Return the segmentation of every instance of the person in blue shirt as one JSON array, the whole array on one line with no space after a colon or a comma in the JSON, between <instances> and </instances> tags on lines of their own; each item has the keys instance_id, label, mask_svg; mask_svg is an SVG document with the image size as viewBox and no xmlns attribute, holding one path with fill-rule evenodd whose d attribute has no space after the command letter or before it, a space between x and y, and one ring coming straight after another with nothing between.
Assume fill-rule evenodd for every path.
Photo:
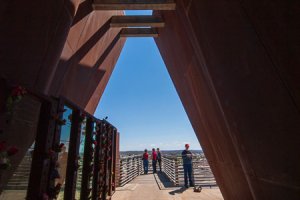
<instances>
[{"instance_id":1,"label":"person in blue shirt","mask_svg":"<svg viewBox=\"0 0 300 200\"><path fill-rule=\"evenodd\" d=\"M161 162L162 160L161 153L159 148L157 148L157 160L159 165L160 173L162 170Z\"/></svg>"},{"instance_id":2,"label":"person in blue shirt","mask_svg":"<svg viewBox=\"0 0 300 200\"><path fill-rule=\"evenodd\" d=\"M193 169L192 159L193 155L192 154L190 150L189 152L189 144L185 144L185 150L182 151L182 156L184 172L184 178L185 186L187 189L190 185L192 188L194 185L192 178L192 167ZM188 179L189 181L189 186L188 184Z\"/></svg>"}]
</instances>

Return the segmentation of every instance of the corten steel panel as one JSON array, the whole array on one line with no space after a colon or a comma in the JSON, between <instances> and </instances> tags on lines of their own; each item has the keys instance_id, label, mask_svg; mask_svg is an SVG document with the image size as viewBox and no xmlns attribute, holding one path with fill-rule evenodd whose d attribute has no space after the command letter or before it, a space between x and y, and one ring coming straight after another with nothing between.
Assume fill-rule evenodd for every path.
<instances>
[{"instance_id":1,"label":"corten steel panel","mask_svg":"<svg viewBox=\"0 0 300 200\"><path fill-rule=\"evenodd\" d=\"M50 0L41 1L35 0L26 2L19 0L14 1L1 1L0 10L0 22L1 26L0 37L0 75L12 83L20 84L28 88L36 90L40 92L46 93L49 88L54 73L71 24L79 0L54 1Z\"/></svg>"},{"instance_id":2,"label":"corten steel panel","mask_svg":"<svg viewBox=\"0 0 300 200\"><path fill-rule=\"evenodd\" d=\"M250 195L250 191L247 187L247 183L236 153L233 147L232 142L227 140L228 136L228 132L224 120L219 116L221 111L215 106L216 102L214 93L210 90L210 86L202 69L198 67L201 63L196 56L191 43L188 39L187 32L191 30L184 30L180 17L171 12L166 12L163 16L167 22L165 28L160 31L161 36L156 41L166 64L169 72L194 129L201 143L202 148L209 162L224 197L228 199L235 197L237 198L245 194ZM214 139L218 137L217 141Z\"/></svg>"},{"instance_id":3,"label":"corten steel panel","mask_svg":"<svg viewBox=\"0 0 300 200\"><path fill-rule=\"evenodd\" d=\"M242 1L242 9L244 10L251 21L251 25L255 26L255 30L261 43L265 46L267 55L268 55L275 68L279 73L283 83L285 84L291 96L294 98L298 108L300 111L300 72L299 67L300 59L299 55L300 47L300 39L299 35L300 29L300 1L295 1L291 3L290 1L278 1L263 0L259 1Z\"/></svg>"},{"instance_id":4,"label":"corten steel panel","mask_svg":"<svg viewBox=\"0 0 300 200\"><path fill-rule=\"evenodd\" d=\"M49 95L57 96L61 95L72 101L87 111L93 113L98 103L125 41L124 37L119 40L117 36L120 29L109 27L109 20L112 15L122 15L124 11L92 11L92 0L83 1L78 0L68 1L52 1L48 0L41 2L35 0L27 2L17 0L1 2L0 17L1 28L0 35L0 76L14 84L19 84L32 90Z\"/></svg>"},{"instance_id":5,"label":"corten steel panel","mask_svg":"<svg viewBox=\"0 0 300 200\"><path fill-rule=\"evenodd\" d=\"M120 32L120 28L110 28L110 19L112 15L123 15L123 11L95 11L84 16L78 21L73 24L71 28L60 59L53 84L52 83L51 93L55 95L60 95L64 96L92 114L95 110L110 76L118 58L124 43L126 39L119 39L118 33ZM85 10L80 5L78 11L75 17Z\"/></svg>"},{"instance_id":6,"label":"corten steel panel","mask_svg":"<svg viewBox=\"0 0 300 200\"><path fill-rule=\"evenodd\" d=\"M247 1L237 2L221 0L205 1L187 1L179 0L177 4L177 10L161 12L166 23L166 27L160 30L160 37L156 39L158 45L174 83L211 166L225 199L298 199L300 195L300 164L299 157L300 135L299 95L297 91L299 80L298 76L299 72L299 59L294 56L300 53L297 47L297 40L295 36L300 34L294 9L298 5L292 5L268 2L269 6L263 1L264 5L256 13L254 8L262 1ZM278 15L272 19L270 24L265 16L275 16L274 12Z\"/></svg>"}]
</instances>

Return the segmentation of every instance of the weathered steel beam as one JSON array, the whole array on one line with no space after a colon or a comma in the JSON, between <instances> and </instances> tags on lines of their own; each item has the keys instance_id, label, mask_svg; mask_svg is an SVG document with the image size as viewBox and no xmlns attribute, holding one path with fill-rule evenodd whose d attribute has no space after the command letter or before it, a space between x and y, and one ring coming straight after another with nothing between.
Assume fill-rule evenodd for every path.
<instances>
[{"instance_id":1,"label":"weathered steel beam","mask_svg":"<svg viewBox=\"0 0 300 200\"><path fill-rule=\"evenodd\" d=\"M158 33L157 29L153 28L123 28L120 33L120 37L158 37Z\"/></svg>"},{"instance_id":2,"label":"weathered steel beam","mask_svg":"<svg viewBox=\"0 0 300 200\"><path fill-rule=\"evenodd\" d=\"M97 10L175 10L176 4L173 0L94 0L93 5L94 9Z\"/></svg>"},{"instance_id":3,"label":"weathered steel beam","mask_svg":"<svg viewBox=\"0 0 300 200\"><path fill-rule=\"evenodd\" d=\"M110 26L113 27L164 27L165 25L161 17L157 16L150 16L140 15L137 15L133 16L113 16L111 19L111 21Z\"/></svg>"}]
</instances>

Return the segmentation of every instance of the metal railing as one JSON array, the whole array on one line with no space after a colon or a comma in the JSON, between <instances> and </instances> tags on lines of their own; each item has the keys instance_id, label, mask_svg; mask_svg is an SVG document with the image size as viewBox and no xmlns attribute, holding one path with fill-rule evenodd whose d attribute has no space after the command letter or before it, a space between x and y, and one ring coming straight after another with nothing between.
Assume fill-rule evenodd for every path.
<instances>
[{"instance_id":1,"label":"metal railing","mask_svg":"<svg viewBox=\"0 0 300 200\"><path fill-rule=\"evenodd\" d=\"M193 177L194 183L195 185L208 186L217 186L216 181L212 172L205 158L206 157L199 155L201 156L194 156L193 159ZM163 170L170 180L177 186L184 185L184 172L183 168L182 159L179 157L169 157L163 156L162 159L162 166Z\"/></svg>"},{"instance_id":2,"label":"metal railing","mask_svg":"<svg viewBox=\"0 0 300 200\"><path fill-rule=\"evenodd\" d=\"M136 177L140 175L143 172L142 167L143 169L141 156L127 156L129 157L124 157L120 159L120 175L119 186L123 186L131 181Z\"/></svg>"},{"instance_id":3,"label":"metal railing","mask_svg":"<svg viewBox=\"0 0 300 200\"><path fill-rule=\"evenodd\" d=\"M30 173L31 164L32 160L33 147L30 147L24 156L21 162L16 169L12 175L10 179L6 185L4 186L4 190L18 190L19 193L24 193L24 196L26 196L28 185ZM0 198L1 200L1 196Z\"/></svg>"},{"instance_id":4,"label":"metal railing","mask_svg":"<svg viewBox=\"0 0 300 200\"><path fill-rule=\"evenodd\" d=\"M143 168L142 157L143 156L139 155L124 157L120 159L120 177L119 186L123 186L131 181L136 177L143 174ZM202 155L197 155L193 157L193 176L194 184L204 186L215 186L217 185L214 177L205 157ZM182 161L181 157L172 156L162 156L162 170L168 177L173 184L177 186L181 186L184 185L184 173ZM152 167L151 160L149 160L149 166L148 170L150 174L152 171Z\"/></svg>"},{"instance_id":5,"label":"metal railing","mask_svg":"<svg viewBox=\"0 0 300 200\"><path fill-rule=\"evenodd\" d=\"M175 159L171 157L162 156L162 168L163 172L167 175L171 182L173 182L174 185L177 185L178 181L178 161Z\"/></svg>"}]
</instances>

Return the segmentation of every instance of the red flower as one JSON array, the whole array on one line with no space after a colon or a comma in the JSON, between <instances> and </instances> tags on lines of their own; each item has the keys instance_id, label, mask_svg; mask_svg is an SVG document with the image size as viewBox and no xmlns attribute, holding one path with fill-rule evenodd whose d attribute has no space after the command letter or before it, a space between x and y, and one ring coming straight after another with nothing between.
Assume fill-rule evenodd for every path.
<instances>
[{"instance_id":1,"label":"red flower","mask_svg":"<svg viewBox=\"0 0 300 200\"><path fill-rule=\"evenodd\" d=\"M18 148L17 148L14 146L10 147L7 151L7 155L10 156L14 155L19 151Z\"/></svg>"},{"instance_id":2,"label":"red flower","mask_svg":"<svg viewBox=\"0 0 300 200\"><path fill-rule=\"evenodd\" d=\"M11 92L11 95L14 96L18 96L23 95L23 88L19 86L18 86L14 88L13 88Z\"/></svg>"},{"instance_id":3,"label":"red flower","mask_svg":"<svg viewBox=\"0 0 300 200\"><path fill-rule=\"evenodd\" d=\"M97 141L93 141L93 143L96 147L98 143L97 142Z\"/></svg>"},{"instance_id":4,"label":"red flower","mask_svg":"<svg viewBox=\"0 0 300 200\"><path fill-rule=\"evenodd\" d=\"M13 89L11 94L13 95L11 96L22 96L27 93L26 89L20 86L18 86Z\"/></svg>"},{"instance_id":5,"label":"red flower","mask_svg":"<svg viewBox=\"0 0 300 200\"><path fill-rule=\"evenodd\" d=\"M61 143L59 146L60 150L64 145L64 143Z\"/></svg>"}]
</instances>

